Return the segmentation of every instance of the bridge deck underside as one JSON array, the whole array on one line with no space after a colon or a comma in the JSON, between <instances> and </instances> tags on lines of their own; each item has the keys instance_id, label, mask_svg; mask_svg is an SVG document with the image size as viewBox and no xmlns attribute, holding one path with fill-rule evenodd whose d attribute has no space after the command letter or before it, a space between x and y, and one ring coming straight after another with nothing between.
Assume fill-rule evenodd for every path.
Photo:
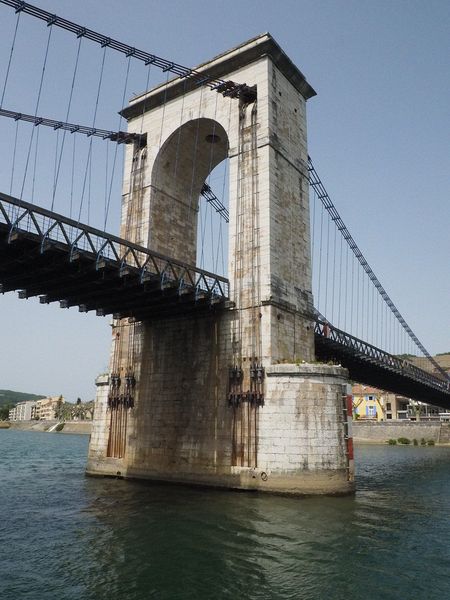
<instances>
[{"instance_id":1,"label":"bridge deck underside","mask_svg":"<svg viewBox=\"0 0 450 600\"><path fill-rule=\"evenodd\" d=\"M41 303L60 302L62 307L78 306L81 312L95 311L100 315L112 315L118 318L130 317L141 321L180 315L209 313L223 307L224 299L188 285L181 285L179 280L162 279L160 275L146 272L144 279L140 270L115 260L98 258L97 254L83 250L74 251L68 244L47 240L43 247L41 237L33 233L18 230L10 240L10 226L0 223L0 292L19 290L20 298L39 296Z\"/></svg>"},{"instance_id":2,"label":"bridge deck underside","mask_svg":"<svg viewBox=\"0 0 450 600\"><path fill-rule=\"evenodd\" d=\"M375 360L371 357L357 352L353 349L315 333L315 350L317 359L325 361L339 361L341 365L348 369L351 380L392 392L406 397L421 401L450 410L450 392L439 390L408 375Z\"/></svg>"}]
</instances>

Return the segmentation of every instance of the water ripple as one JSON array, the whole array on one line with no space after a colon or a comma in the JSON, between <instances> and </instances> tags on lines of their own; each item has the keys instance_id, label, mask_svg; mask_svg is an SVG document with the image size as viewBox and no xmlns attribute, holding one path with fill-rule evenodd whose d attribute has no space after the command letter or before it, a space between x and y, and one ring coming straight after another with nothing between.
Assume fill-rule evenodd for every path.
<instances>
[{"instance_id":1,"label":"water ripple","mask_svg":"<svg viewBox=\"0 0 450 600\"><path fill-rule=\"evenodd\" d=\"M358 491L355 497L300 499L206 490L83 477L88 439L81 436L65 436L1 430L0 449L5 459L0 466L0 504L3 510L0 526L0 580L2 600L149 600L253 599L338 600L441 600L450 597L449 573L450 552L447 540L450 535L450 448L358 447Z\"/></svg>"}]
</instances>

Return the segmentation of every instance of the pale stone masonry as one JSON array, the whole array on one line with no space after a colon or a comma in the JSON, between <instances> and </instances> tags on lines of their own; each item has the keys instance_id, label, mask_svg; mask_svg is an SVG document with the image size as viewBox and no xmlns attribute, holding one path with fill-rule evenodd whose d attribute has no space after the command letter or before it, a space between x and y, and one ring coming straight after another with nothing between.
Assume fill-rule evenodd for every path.
<instances>
[{"instance_id":1,"label":"pale stone masonry","mask_svg":"<svg viewBox=\"0 0 450 600\"><path fill-rule=\"evenodd\" d=\"M314 364L314 346L309 219L306 119L306 101L316 93L269 34L264 34L198 67L217 77L256 86L257 100L247 103L177 79L133 99L124 112L130 131L147 133L147 147L127 149L123 194L122 235L172 258L195 264L199 193L211 170L224 159L229 159L229 257L230 303L225 309L209 315L166 318L133 325L121 321L114 323L110 389L117 389L131 372L136 380L132 401L108 400L108 379L99 379L87 473L115 475L297 494L347 493L353 490L346 405L347 372L342 367Z\"/></svg>"}]
</instances>

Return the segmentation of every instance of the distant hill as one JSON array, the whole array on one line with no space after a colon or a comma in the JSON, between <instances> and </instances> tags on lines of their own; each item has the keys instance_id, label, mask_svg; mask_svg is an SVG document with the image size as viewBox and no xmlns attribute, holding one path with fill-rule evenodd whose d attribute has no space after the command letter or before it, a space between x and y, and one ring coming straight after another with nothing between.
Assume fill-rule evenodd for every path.
<instances>
[{"instance_id":1,"label":"distant hill","mask_svg":"<svg viewBox=\"0 0 450 600\"><path fill-rule=\"evenodd\" d=\"M20 402L29 400L34 401L47 397L44 395L39 395L33 394L0 389L0 407L6 405L16 404Z\"/></svg>"}]
</instances>

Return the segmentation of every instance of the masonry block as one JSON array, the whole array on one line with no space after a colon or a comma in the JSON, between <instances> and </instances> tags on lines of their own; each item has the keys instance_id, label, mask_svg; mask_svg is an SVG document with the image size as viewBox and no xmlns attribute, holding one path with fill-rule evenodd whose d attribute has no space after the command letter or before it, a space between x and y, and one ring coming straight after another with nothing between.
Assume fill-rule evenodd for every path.
<instances>
[{"instance_id":1,"label":"masonry block","mask_svg":"<svg viewBox=\"0 0 450 600\"><path fill-rule=\"evenodd\" d=\"M95 418L87 470L89 474L121 476L295 494L348 493L353 487L347 451L343 397L347 374L342 368L314 364L313 303L311 281L306 119L306 101L316 93L269 34L264 34L198 67L199 71L256 87L256 101L247 102L175 79L134 98L123 112L130 131L147 133L147 147L126 149L121 235L168 257L196 265L198 203L202 187L212 169L224 159L229 161L229 258L230 302L224 307L197 314L152 319L138 324L114 321L110 377L98 379ZM111 390L129 378L131 370L135 381L131 401L119 410L111 400Z\"/></svg>"}]
</instances>

